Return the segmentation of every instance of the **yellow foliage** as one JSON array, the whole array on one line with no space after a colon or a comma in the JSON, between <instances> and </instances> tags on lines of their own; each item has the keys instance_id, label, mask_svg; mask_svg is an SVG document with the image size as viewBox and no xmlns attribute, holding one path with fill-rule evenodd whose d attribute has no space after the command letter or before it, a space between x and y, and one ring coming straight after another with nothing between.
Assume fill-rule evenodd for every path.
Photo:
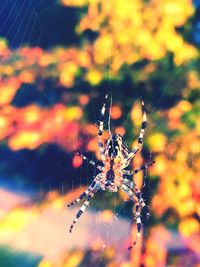
<instances>
[{"instance_id":1,"label":"yellow foliage","mask_svg":"<svg viewBox=\"0 0 200 267\"><path fill-rule=\"evenodd\" d=\"M96 85L99 84L100 80L101 82L102 76L101 72L94 70L93 71L92 69L88 71L86 75L86 80L90 82L92 85Z\"/></svg>"},{"instance_id":2,"label":"yellow foliage","mask_svg":"<svg viewBox=\"0 0 200 267\"><path fill-rule=\"evenodd\" d=\"M68 258L64 261L63 266L64 267L78 267L83 258L84 254L82 251L78 251L76 252L75 252L68 256Z\"/></svg>"},{"instance_id":3,"label":"yellow foliage","mask_svg":"<svg viewBox=\"0 0 200 267\"><path fill-rule=\"evenodd\" d=\"M54 54L47 53L45 54L44 54L40 57L39 61L39 65L43 67L47 67L49 65L53 63L56 63L56 58L52 55Z\"/></svg>"},{"instance_id":4,"label":"yellow foliage","mask_svg":"<svg viewBox=\"0 0 200 267\"><path fill-rule=\"evenodd\" d=\"M0 53L2 49L3 51L6 47L7 49L7 43L6 39L0 38Z\"/></svg>"},{"instance_id":5,"label":"yellow foliage","mask_svg":"<svg viewBox=\"0 0 200 267\"><path fill-rule=\"evenodd\" d=\"M80 118L81 118L83 114L82 109L77 106L78 107L73 106L75 107L68 108L65 112L65 118L68 120L80 120Z\"/></svg>"},{"instance_id":6,"label":"yellow foliage","mask_svg":"<svg viewBox=\"0 0 200 267\"><path fill-rule=\"evenodd\" d=\"M166 149L167 140L166 136L161 133L155 133L151 135L150 136L148 139L148 143L151 148L154 152L161 152L165 149Z\"/></svg>"},{"instance_id":7,"label":"yellow foliage","mask_svg":"<svg viewBox=\"0 0 200 267\"><path fill-rule=\"evenodd\" d=\"M62 70L60 74L60 81L63 86L68 87L72 87L72 86L74 82L74 78L78 70L78 66L75 63L71 62L67 62L69 63L65 63L62 67Z\"/></svg>"},{"instance_id":8,"label":"yellow foliage","mask_svg":"<svg viewBox=\"0 0 200 267\"><path fill-rule=\"evenodd\" d=\"M21 72L19 76L20 81L23 83L33 83L35 78L34 72L25 70Z\"/></svg>"},{"instance_id":9,"label":"yellow foliage","mask_svg":"<svg viewBox=\"0 0 200 267\"><path fill-rule=\"evenodd\" d=\"M41 143L40 132L36 131L35 132L33 131L30 132L26 131L20 131L14 136L10 138L8 143L11 149L13 150L17 150L25 148L31 149L35 149Z\"/></svg>"},{"instance_id":10,"label":"yellow foliage","mask_svg":"<svg viewBox=\"0 0 200 267\"><path fill-rule=\"evenodd\" d=\"M29 223L38 217L37 216L38 212L34 209L27 210L22 208L16 208L8 214L7 215L6 217L0 220L0 237L2 237L2 239L5 235L12 234L12 232L16 232L20 231Z\"/></svg>"},{"instance_id":11,"label":"yellow foliage","mask_svg":"<svg viewBox=\"0 0 200 267\"><path fill-rule=\"evenodd\" d=\"M72 6L76 6L81 7L89 3L90 2L92 1L90 0L61 0L61 1L63 4L69 6L67 5Z\"/></svg>"},{"instance_id":12,"label":"yellow foliage","mask_svg":"<svg viewBox=\"0 0 200 267\"><path fill-rule=\"evenodd\" d=\"M187 75L188 79L188 85L190 89L193 89L200 88L200 82L199 75L197 71L191 70L193 71L189 71Z\"/></svg>"},{"instance_id":13,"label":"yellow foliage","mask_svg":"<svg viewBox=\"0 0 200 267\"><path fill-rule=\"evenodd\" d=\"M192 218L185 218L187 219L183 219L180 223L179 226L179 230L184 236L188 237L195 233L199 233L200 229L200 225L198 221L196 219Z\"/></svg>"},{"instance_id":14,"label":"yellow foliage","mask_svg":"<svg viewBox=\"0 0 200 267\"><path fill-rule=\"evenodd\" d=\"M27 113L25 113L23 118L24 122L31 123L37 122L40 118L41 114L40 113L39 107L35 105L31 105L27 107L26 112Z\"/></svg>"},{"instance_id":15,"label":"yellow foliage","mask_svg":"<svg viewBox=\"0 0 200 267\"><path fill-rule=\"evenodd\" d=\"M55 210L62 210L65 205L64 199L62 198L57 198L53 201L52 206Z\"/></svg>"},{"instance_id":16,"label":"yellow foliage","mask_svg":"<svg viewBox=\"0 0 200 267\"><path fill-rule=\"evenodd\" d=\"M184 164L187 159L187 152L183 150L179 150L176 155L177 162L178 161L183 164Z\"/></svg>"},{"instance_id":17,"label":"yellow foliage","mask_svg":"<svg viewBox=\"0 0 200 267\"><path fill-rule=\"evenodd\" d=\"M140 126L141 125L142 117L142 112L141 105L138 103L136 103L136 105L135 103L131 112L131 119L134 123L136 126Z\"/></svg>"},{"instance_id":18,"label":"yellow foliage","mask_svg":"<svg viewBox=\"0 0 200 267\"><path fill-rule=\"evenodd\" d=\"M101 34L103 35L95 41L94 46L94 55L95 63L99 64L103 64L107 63L108 65L108 60L111 54L111 52L113 48L113 40L112 35L109 34L105 32L105 33Z\"/></svg>"},{"instance_id":19,"label":"yellow foliage","mask_svg":"<svg viewBox=\"0 0 200 267\"><path fill-rule=\"evenodd\" d=\"M181 101L180 101L177 108L178 108L184 112L187 112L191 110L192 106L192 105L189 101L183 100Z\"/></svg>"},{"instance_id":20,"label":"yellow foliage","mask_svg":"<svg viewBox=\"0 0 200 267\"><path fill-rule=\"evenodd\" d=\"M19 88L21 84L17 79L13 78L11 78L11 79L1 83L0 92L0 105L2 105L9 104L13 99L16 93L16 92Z\"/></svg>"},{"instance_id":21,"label":"yellow foliage","mask_svg":"<svg viewBox=\"0 0 200 267\"><path fill-rule=\"evenodd\" d=\"M80 51L78 55L78 56L77 60L79 65L83 67L88 68L91 66L91 59L89 53L85 51Z\"/></svg>"},{"instance_id":22,"label":"yellow foliage","mask_svg":"<svg viewBox=\"0 0 200 267\"><path fill-rule=\"evenodd\" d=\"M179 194L180 198L184 199L185 198L190 198L191 196L191 189L188 183L183 181L182 181L180 185L178 191L179 189Z\"/></svg>"},{"instance_id":23,"label":"yellow foliage","mask_svg":"<svg viewBox=\"0 0 200 267\"><path fill-rule=\"evenodd\" d=\"M176 27L181 27L194 12L194 8L191 1L185 0L177 1L165 0L161 2L153 0L146 3L142 1L127 1L125 4L123 0L110 0L109 2L105 0L97 1L66 1L62 4L81 6L88 4L88 14L82 18L80 22L79 31L90 29L94 31L99 31L99 35L95 41L93 47L95 63L100 64L107 64L109 56L112 60L111 71L115 72L120 69L121 65L126 62L130 64L143 58L152 59L159 59L164 57L168 50L175 54L175 64L179 65L192 58L197 57L197 50L192 46L186 43L180 35L176 31ZM118 56L123 54L123 59ZM135 55L136 53L139 57Z\"/></svg>"},{"instance_id":24,"label":"yellow foliage","mask_svg":"<svg viewBox=\"0 0 200 267\"><path fill-rule=\"evenodd\" d=\"M43 259L45 260L43 260L39 263L38 267L53 267L53 265L50 261Z\"/></svg>"},{"instance_id":25,"label":"yellow foliage","mask_svg":"<svg viewBox=\"0 0 200 267\"><path fill-rule=\"evenodd\" d=\"M177 200L175 204L174 203L174 208L177 209L178 213L181 219L182 218L186 218L184 217L189 216L195 212L195 204L194 200L187 198L184 199L180 197L182 199L178 200L179 196L178 194L177 199Z\"/></svg>"},{"instance_id":26,"label":"yellow foliage","mask_svg":"<svg viewBox=\"0 0 200 267\"><path fill-rule=\"evenodd\" d=\"M186 62L187 62L192 59L197 58L198 54L198 50L194 47L193 46L188 44L184 44L182 48L181 49L177 49L174 60L175 64L178 66Z\"/></svg>"},{"instance_id":27,"label":"yellow foliage","mask_svg":"<svg viewBox=\"0 0 200 267\"><path fill-rule=\"evenodd\" d=\"M167 204L165 199L162 197L158 195L155 195L153 199L152 198L152 202L151 204L155 214L160 217L163 215L167 208Z\"/></svg>"}]
</instances>

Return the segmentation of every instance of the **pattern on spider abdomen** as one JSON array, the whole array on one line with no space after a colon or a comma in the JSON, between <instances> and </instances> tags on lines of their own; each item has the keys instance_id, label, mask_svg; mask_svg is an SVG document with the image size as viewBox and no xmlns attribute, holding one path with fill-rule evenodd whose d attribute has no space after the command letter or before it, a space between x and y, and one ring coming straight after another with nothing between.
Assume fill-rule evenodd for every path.
<instances>
[{"instance_id":1,"label":"pattern on spider abdomen","mask_svg":"<svg viewBox=\"0 0 200 267\"><path fill-rule=\"evenodd\" d=\"M115 174L112 168L111 168L107 171L106 176L106 182L105 183L106 187L111 185L114 184L115 176Z\"/></svg>"},{"instance_id":2,"label":"pattern on spider abdomen","mask_svg":"<svg viewBox=\"0 0 200 267\"><path fill-rule=\"evenodd\" d=\"M123 181L123 177L122 173L119 169L119 162L117 163L113 162L118 158L111 158L111 159L108 157L105 163L105 166L103 172L101 173L102 177L100 183L100 188L103 190L107 190L111 192L117 192Z\"/></svg>"},{"instance_id":3,"label":"pattern on spider abdomen","mask_svg":"<svg viewBox=\"0 0 200 267\"><path fill-rule=\"evenodd\" d=\"M129 152L128 148L124 139L121 135L117 134L112 134L110 138L109 138L105 147L104 154L104 155L109 157L112 158L118 158L122 159L128 157L129 153Z\"/></svg>"},{"instance_id":4,"label":"pattern on spider abdomen","mask_svg":"<svg viewBox=\"0 0 200 267\"><path fill-rule=\"evenodd\" d=\"M110 130L109 131L110 136L105 145L103 137L106 107L106 104L104 103L101 109L101 114L100 119L98 123L98 144L102 165L99 165L93 161L89 159L89 164L96 168L99 172L95 177L89 187L75 200L68 204L68 207L80 202L82 199L86 198L86 199L77 214L70 227L69 232L71 233L75 224L81 215L86 209L89 205L91 199L97 191L102 190L107 190L111 192L116 192L120 189L124 191L130 198L135 204L135 215L137 227L137 231L136 240L133 244L135 245L142 232L141 212L145 207L146 211L147 209L146 214L149 218L149 213L146 205L140 191L135 184L131 179L132 175L136 174L140 171L145 170L154 163L154 161L146 164L137 169L133 170L128 170L126 169L139 150L140 150L143 144L143 140L146 126L146 114L144 108L144 103L142 100L142 109L143 113L142 124L136 147L130 151L129 150L126 143L124 139L121 135L117 134L112 134ZM85 160L88 158L83 155L79 155ZM106 94L105 101L106 101L108 97ZM128 248L131 249L132 245ZM110 129L110 124L108 128Z\"/></svg>"}]
</instances>

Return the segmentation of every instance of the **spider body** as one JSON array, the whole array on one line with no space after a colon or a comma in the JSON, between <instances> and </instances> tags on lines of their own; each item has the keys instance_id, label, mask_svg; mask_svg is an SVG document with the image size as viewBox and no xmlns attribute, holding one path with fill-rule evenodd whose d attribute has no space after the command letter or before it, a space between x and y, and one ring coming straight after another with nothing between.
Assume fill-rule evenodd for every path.
<instances>
[{"instance_id":1,"label":"spider body","mask_svg":"<svg viewBox=\"0 0 200 267\"><path fill-rule=\"evenodd\" d=\"M102 190L104 191L107 190L111 192L116 192L120 189L124 191L135 203L135 215L137 226L137 234L135 244L140 235L142 230L141 217L141 210L147 207L143 199L140 191L132 180L130 179L132 175L136 174L140 171L145 170L154 163L154 161L140 167L140 168L133 170L126 170L131 161L140 149L142 147L143 141L146 125L146 114L144 108L144 103L142 102L143 119L137 146L132 150L130 152L124 139L121 135L117 134L113 134L109 131L110 136L105 145L102 137L104 129L104 119L106 108L105 102L102 107L101 112L100 120L98 124L98 144L102 165L99 165L93 161L89 159L89 164L93 165L99 172L94 179L86 191L84 192L76 199L69 204L68 203L68 207L80 202L82 199L86 198L86 199L76 216L70 227L69 232L71 233L75 224L81 215L89 205L91 199L97 191ZM85 160L88 159L83 155L79 155ZM147 216L149 216L149 212L147 211ZM133 248L131 246L129 249Z\"/></svg>"},{"instance_id":2,"label":"spider body","mask_svg":"<svg viewBox=\"0 0 200 267\"><path fill-rule=\"evenodd\" d=\"M103 153L105 156L104 166L102 170L101 176L100 187L103 190L107 190L111 192L117 192L123 181L123 175L121 169L121 163L124 159L124 155L128 155L128 149L126 145L122 136L118 134L111 134L110 138L108 140Z\"/></svg>"},{"instance_id":3,"label":"spider body","mask_svg":"<svg viewBox=\"0 0 200 267\"><path fill-rule=\"evenodd\" d=\"M104 150L104 155L107 156L112 159L112 158L117 159L121 159L126 157L129 153L128 147L127 146L125 142L123 137L121 135L117 134L112 134L108 140Z\"/></svg>"},{"instance_id":4,"label":"spider body","mask_svg":"<svg viewBox=\"0 0 200 267\"><path fill-rule=\"evenodd\" d=\"M101 173L100 174L100 178L99 185L101 190L107 190L111 192L117 192L123 180L121 171L119 169L119 163L115 163L114 160L114 159L107 158L104 166Z\"/></svg>"}]
</instances>

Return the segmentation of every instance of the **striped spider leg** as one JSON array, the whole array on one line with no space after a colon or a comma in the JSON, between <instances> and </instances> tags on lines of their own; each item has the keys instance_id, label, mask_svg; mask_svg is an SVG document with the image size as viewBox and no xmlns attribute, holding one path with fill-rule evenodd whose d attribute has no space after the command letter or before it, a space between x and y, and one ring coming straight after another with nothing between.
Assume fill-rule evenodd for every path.
<instances>
[{"instance_id":1,"label":"striped spider leg","mask_svg":"<svg viewBox=\"0 0 200 267\"><path fill-rule=\"evenodd\" d=\"M100 120L98 121L99 123L97 124L98 130L98 145L101 159L103 163L106 159L105 154L105 150L104 143L102 137L104 129L104 120L105 116L106 106L105 102L104 102L102 107L101 110ZM88 163L97 169L101 171L103 170L103 167L99 165L94 161L93 160L89 160L86 156L79 153L76 154L83 158L81 159L88 161ZM105 100L107 100L108 96L107 94L105 97ZM110 124L109 127L110 129Z\"/></svg>"},{"instance_id":2,"label":"striped spider leg","mask_svg":"<svg viewBox=\"0 0 200 267\"><path fill-rule=\"evenodd\" d=\"M147 118L144 106L144 102L142 100L142 114L143 112L142 124L138 140L137 145L128 155L126 158L124 158L122 165L123 165L123 169L127 167L130 163L133 157L135 157L135 156L140 149L142 148L143 142L145 131L147 124Z\"/></svg>"},{"instance_id":3,"label":"striped spider leg","mask_svg":"<svg viewBox=\"0 0 200 267\"><path fill-rule=\"evenodd\" d=\"M90 200L91 200L95 193L99 190L100 186L99 185L99 181L101 177L101 173L96 176L96 177L92 182L88 188L87 188L85 192L84 192L76 199L67 205L69 207L70 207L78 203L83 199L86 197L86 199L81 207L77 213L75 218L72 223L69 229L70 234L71 233L75 225L79 218L89 205Z\"/></svg>"},{"instance_id":4,"label":"striped spider leg","mask_svg":"<svg viewBox=\"0 0 200 267\"><path fill-rule=\"evenodd\" d=\"M100 118L97 125L98 129L98 144L100 156L103 162L106 160L105 153L104 154L105 150L104 143L102 138L104 130L104 123L106 108L106 103L105 103L107 99L108 97L107 93L105 97L105 102L104 101L103 105L101 109ZM109 127L110 129L110 124Z\"/></svg>"},{"instance_id":5,"label":"striped spider leg","mask_svg":"<svg viewBox=\"0 0 200 267\"><path fill-rule=\"evenodd\" d=\"M124 192L136 203L135 206L135 213L137 228L137 232L136 239L133 244L134 245L136 245L137 241L139 238L141 234L142 228L141 217L141 213L142 209L146 209L146 215L147 219L149 218L150 214L148 209L142 197L141 191L138 189L134 182L124 177L130 175L136 174L141 171L147 169L156 162L154 161L152 162L151 162L141 166L140 168L133 170L122 170L123 176L124 178L123 183L121 187ZM133 246L131 246L127 249L131 250Z\"/></svg>"},{"instance_id":6,"label":"striped spider leg","mask_svg":"<svg viewBox=\"0 0 200 267\"><path fill-rule=\"evenodd\" d=\"M141 235L142 230L141 213L143 207L146 207L146 205L142 197L141 198L141 193L139 189L135 189L135 184L131 181L125 178L124 181L124 182L121 186L122 190L135 202L135 215L137 227L137 232L135 242L134 240L133 245L130 246L129 246L128 250L132 250L134 244L135 246L137 242Z\"/></svg>"},{"instance_id":7,"label":"striped spider leg","mask_svg":"<svg viewBox=\"0 0 200 267\"><path fill-rule=\"evenodd\" d=\"M99 165L94 161L93 160L89 160L86 156L79 153L76 154L79 155L82 159L86 161L95 168L99 170L100 171L104 170L103 169L103 166Z\"/></svg>"},{"instance_id":8,"label":"striped spider leg","mask_svg":"<svg viewBox=\"0 0 200 267\"><path fill-rule=\"evenodd\" d=\"M73 229L74 226L81 215L86 209L89 205L90 200L99 189L100 188L99 183L100 178L101 180L101 173L96 176L96 177L86 191L82 193L79 197L66 206L70 207L78 203L83 199L87 197L85 201L78 212L70 227L69 232L71 233ZM106 108L106 104L104 103L101 109L101 113L98 128L98 144L100 155L103 163L106 159L106 158L104 154L104 143L102 137L104 129L104 120ZM98 165L97 163L92 160L90 160L85 156L81 154L77 153L82 159L88 161L88 163L100 171L103 171L103 166ZM107 94L104 99L107 100L108 96Z\"/></svg>"},{"instance_id":9,"label":"striped spider leg","mask_svg":"<svg viewBox=\"0 0 200 267\"><path fill-rule=\"evenodd\" d=\"M150 162L146 164L141 166L140 168L132 170L122 170L122 173L126 175L131 175L129 176L136 174L141 171L144 170L146 170L155 163L155 161L151 161L153 162Z\"/></svg>"}]
</instances>

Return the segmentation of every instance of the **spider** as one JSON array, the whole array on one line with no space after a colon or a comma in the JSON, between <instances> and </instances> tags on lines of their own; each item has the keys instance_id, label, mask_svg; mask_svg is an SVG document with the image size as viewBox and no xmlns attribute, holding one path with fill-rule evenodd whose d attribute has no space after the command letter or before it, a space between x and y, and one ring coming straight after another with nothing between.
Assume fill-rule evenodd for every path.
<instances>
[{"instance_id":1,"label":"spider","mask_svg":"<svg viewBox=\"0 0 200 267\"><path fill-rule=\"evenodd\" d=\"M142 107L143 117L142 124L137 144L137 146L132 150L130 152L124 139L121 135L117 134L112 134L109 129L110 136L105 145L102 138L104 130L104 122L106 109L106 105L105 103L109 95L105 95L105 100L101 109L101 113L99 122L97 126L98 128L98 145L101 159L103 166L99 165L95 162L87 159L84 155L79 154L84 160L88 160L89 164L93 165L99 172L93 180L85 192L84 192L75 200L68 204L68 208L78 203L83 199L86 199L78 212L69 229L70 234L79 218L89 205L90 201L94 195L98 190L107 190L111 192L117 192L120 188L126 193L135 204L135 214L137 229L136 239L133 245L135 245L142 232L141 213L142 209L146 208L146 213L147 217L150 215L146 205L143 199L140 191L132 180L130 180L133 175L143 170L145 170L155 162L155 161L149 163L140 167L140 168L132 170L126 170L130 163L133 158L141 148L143 144L143 140L146 127L146 113L144 107L144 103L142 100ZM133 246L130 246L129 249L130 250ZM109 127L110 130L110 124Z\"/></svg>"}]
</instances>

